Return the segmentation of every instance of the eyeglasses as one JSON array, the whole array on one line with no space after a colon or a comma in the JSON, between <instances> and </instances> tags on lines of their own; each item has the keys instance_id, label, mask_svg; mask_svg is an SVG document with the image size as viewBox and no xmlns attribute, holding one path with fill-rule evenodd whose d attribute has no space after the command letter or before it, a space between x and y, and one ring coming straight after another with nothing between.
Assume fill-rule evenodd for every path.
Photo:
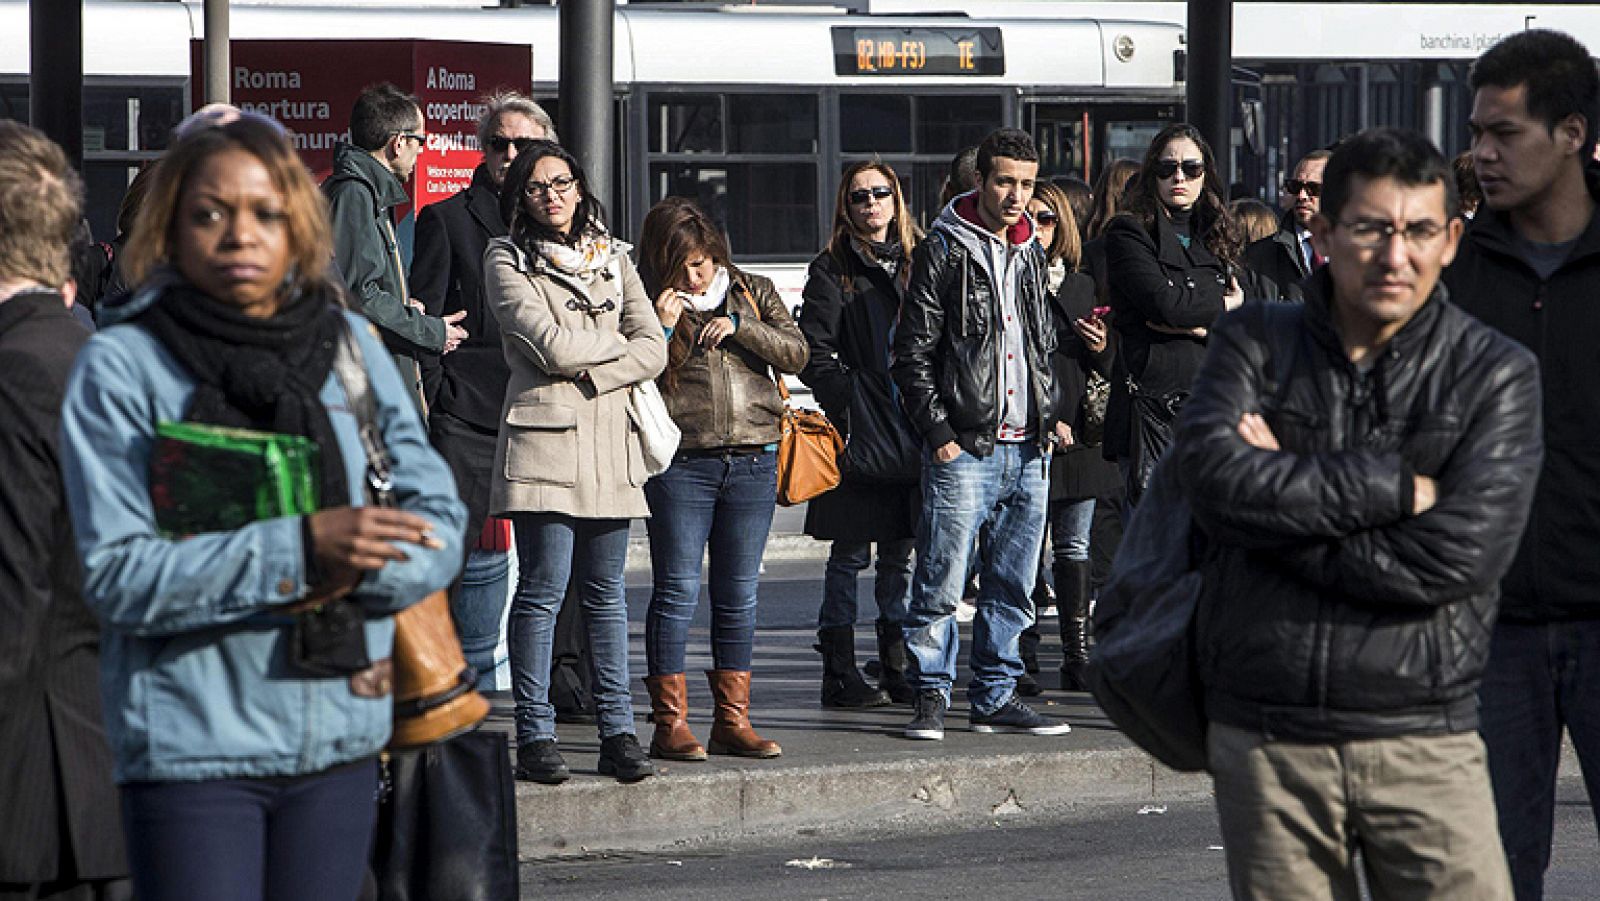
<instances>
[{"instance_id":1,"label":"eyeglasses","mask_svg":"<svg viewBox=\"0 0 1600 901\"><path fill-rule=\"evenodd\" d=\"M1160 179L1170 179L1181 169L1184 175L1190 179L1197 179L1205 175L1206 169L1204 160L1194 159L1189 159L1181 161L1170 159L1157 160L1153 168L1154 174Z\"/></svg>"},{"instance_id":2,"label":"eyeglasses","mask_svg":"<svg viewBox=\"0 0 1600 901\"><path fill-rule=\"evenodd\" d=\"M1284 182L1284 188L1286 193L1291 196L1296 196L1303 190L1312 198L1319 198L1322 188L1322 182L1305 180L1289 179Z\"/></svg>"},{"instance_id":3,"label":"eyeglasses","mask_svg":"<svg viewBox=\"0 0 1600 901\"><path fill-rule=\"evenodd\" d=\"M427 136L425 132L394 131L391 134L403 140L411 140L415 141L420 145L424 144Z\"/></svg>"},{"instance_id":4,"label":"eyeglasses","mask_svg":"<svg viewBox=\"0 0 1600 901\"><path fill-rule=\"evenodd\" d=\"M530 197L546 194L564 195L570 191L576 183L577 179L569 175L562 175L554 178L547 182L532 180L528 181L525 188L525 194Z\"/></svg>"},{"instance_id":5,"label":"eyeglasses","mask_svg":"<svg viewBox=\"0 0 1600 901\"><path fill-rule=\"evenodd\" d=\"M1379 220L1339 221L1348 232L1352 243L1361 248L1372 249L1384 246L1396 235L1401 235L1410 247L1426 246L1444 233L1445 227L1435 222L1426 220L1409 224L1403 227L1397 227L1392 223Z\"/></svg>"},{"instance_id":6,"label":"eyeglasses","mask_svg":"<svg viewBox=\"0 0 1600 901\"><path fill-rule=\"evenodd\" d=\"M1048 226L1055 225L1059 220L1059 216L1054 212L1048 209L1042 209L1033 214L1033 218L1037 224Z\"/></svg>"},{"instance_id":7,"label":"eyeglasses","mask_svg":"<svg viewBox=\"0 0 1600 901\"><path fill-rule=\"evenodd\" d=\"M505 153L510 147L514 146L519 154L527 151L537 139L533 138L512 138L502 135L495 135L487 139L488 148L497 153Z\"/></svg>"},{"instance_id":8,"label":"eyeglasses","mask_svg":"<svg viewBox=\"0 0 1600 901\"><path fill-rule=\"evenodd\" d=\"M890 199L893 195L893 190L887 186L881 185L870 188L858 189L850 192L847 196L850 203L856 205L866 204L875 199L879 200Z\"/></svg>"}]
</instances>

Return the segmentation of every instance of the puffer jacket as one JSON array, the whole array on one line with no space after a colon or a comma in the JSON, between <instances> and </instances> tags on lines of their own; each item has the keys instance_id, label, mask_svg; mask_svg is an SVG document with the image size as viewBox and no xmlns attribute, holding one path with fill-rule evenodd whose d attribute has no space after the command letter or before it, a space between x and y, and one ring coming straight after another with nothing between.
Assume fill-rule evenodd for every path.
<instances>
[{"instance_id":1,"label":"puffer jacket","mask_svg":"<svg viewBox=\"0 0 1600 901\"><path fill-rule=\"evenodd\" d=\"M170 541L159 534L150 492L149 467L157 422L182 420L191 403L195 382L155 336L137 325L118 324L97 333L76 359L62 414L63 478L84 571L84 597L103 625L100 683L118 783L305 775L378 754L390 737L393 698L355 696L345 678L297 676L289 664L289 633L294 620L282 610L309 590L301 518L264 519L235 530ZM406 558L365 574L352 596L368 613L364 631L369 658L390 657L396 612L449 585L461 567L465 518L449 469L428 443L424 427L375 331L359 315L345 314L368 368L378 425L391 458L395 504L434 523L438 549L405 543ZM344 503L361 506L366 464L359 427L335 373L330 375L319 392L334 430L352 495ZM123 312L130 317L151 292L143 288Z\"/></svg>"},{"instance_id":2,"label":"puffer jacket","mask_svg":"<svg viewBox=\"0 0 1600 901\"><path fill-rule=\"evenodd\" d=\"M798 373L809 359L806 341L768 278L741 273L733 278L722 309L703 313L685 308L674 330L669 353L669 375L659 382L669 412L682 434L680 450L698 450L771 444L779 439L783 403L772 377L774 368L780 375ZM693 344L704 324L721 315L737 315L737 329L716 348L707 351Z\"/></svg>"},{"instance_id":3,"label":"puffer jacket","mask_svg":"<svg viewBox=\"0 0 1600 901\"><path fill-rule=\"evenodd\" d=\"M1000 394L1000 370L1003 339L1002 302L979 241L994 239L976 232L976 195L970 194L951 200L912 255L912 271L895 330L891 374L901 394L903 407L930 449L954 441L972 455L983 457L993 452L1004 408ZM1026 217L1007 233L1008 253L1017 254L1014 265L1019 266L1017 305L1021 315L1034 431L1041 447L1046 446L1055 425L1068 408L1052 375L1051 357L1056 348L1056 324L1045 284L1046 260Z\"/></svg>"},{"instance_id":4,"label":"puffer jacket","mask_svg":"<svg viewBox=\"0 0 1600 901\"><path fill-rule=\"evenodd\" d=\"M1544 380L1545 459L1528 528L1503 585L1502 615L1507 620L1533 623L1600 618L1600 553L1600 395L1595 386L1600 383L1600 304L1600 214L1594 215L1565 262L1545 281L1521 260L1507 215L1483 207L1466 231L1456 259L1442 277L1463 309L1530 349L1539 358ZM1590 194L1600 200L1600 169L1591 168L1588 174Z\"/></svg>"},{"instance_id":5,"label":"puffer jacket","mask_svg":"<svg viewBox=\"0 0 1600 901\"><path fill-rule=\"evenodd\" d=\"M1284 740L1324 741L1470 731L1478 725L1476 696L1498 607L1499 585L1527 518L1542 453L1539 376L1532 354L1448 303L1442 287L1395 336L1365 375L1349 362L1329 317L1330 279L1325 269L1305 282L1306 305L1254 304L1226 316L1211 333L1210 349L1179 423L1173 448L1203 540L1204 591L1196 620L1197 655L1210 719ZM1284 450L1264 452L1246 443L1236 429L1243 413L1262 413ZM1437 479L1438 503L1420 516L1413 512L1413 474Z\"/></svg>"}]
</instances>

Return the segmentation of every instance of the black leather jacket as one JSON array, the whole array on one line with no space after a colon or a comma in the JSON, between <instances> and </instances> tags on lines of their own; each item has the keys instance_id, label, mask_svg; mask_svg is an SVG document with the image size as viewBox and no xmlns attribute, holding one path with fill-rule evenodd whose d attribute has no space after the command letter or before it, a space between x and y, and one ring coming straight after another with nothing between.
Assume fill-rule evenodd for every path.
<instances>
[{"instance_id":1,"label":"black leather jacket","mask_svg":"<svg viewBox=\"0 0 1600 901\"><path fill-rule=\"evenodd\" d=\"M1498 608L1499 585L1526 522L1542 454L1539 373L1531 353L1446 302L1442 286L1362 374L1349 362L1330 320L1326 269L1305 282L1306 305L1252 304L1220 320L1172 447L1206 545L1202 558L1205 588L1196 622L1197 656L1210 719L1282 739L1319 741L1468 731L1478 726L1476 694ZM1241 438L1236 427L1245 412L1262 412L1284 452L1255 450ZM1420 516L1413 512L1413 474L1437 479L1438 503Z\"/></svg>"},{"instance_id":2,"label":"black leather jacket","mask_svg":"<svg viewBox=\"0 0 1600 901\"><path fill-rule=\"evenodd\" d=\"M1003 324L1000 299L985 267L949 229L942 216L912 254L912 271L895 330L891 375L901 394L903 407L930 449L954 440L966 451L982 458L993 452L1004 406L998 393ZM1034 429L1042 447L1066 408L1052 373L1051 357L1056 347L1056 325L1045 282L1046 257L1036 241L1028 240L1021 251L1018 302L1023 328Z\"/></svg>"}]
</instances>

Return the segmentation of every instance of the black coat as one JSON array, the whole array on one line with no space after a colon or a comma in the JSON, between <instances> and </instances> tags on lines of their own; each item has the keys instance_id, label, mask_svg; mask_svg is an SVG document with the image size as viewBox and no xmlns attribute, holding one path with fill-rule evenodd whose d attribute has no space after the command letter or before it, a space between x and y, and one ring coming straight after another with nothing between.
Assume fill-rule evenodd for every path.
<instances>
[{"instance_id":1,"label":"black coat","mask_svg":"<svg viewBox=\"0 0 1600 901\"><path fill-rule=\"evenodd\" d=\"M851 429L873 428L889 416L905 418L892 394L889 372L890 334L900 304L901 283L879 266L862 260L853 248L845 250L844 266L826 250L810 263L798 325L808 344L810 359L799 375L830 420L846 437L865 438ZM866 481L846 473L839 487L808 502L804 532L822 540L887 541L912 538L917 517L920 488L914 479L901 484ZM877 416L851 416L852 409L864 403L875 403Z\"/></svg>"},{"instance_id":2,"label":"black coat","mask_svg":"<svg viewBox=\"0 0 1600 901\"><path fill-rule=\"evenodd\" d=\"M1180 467L1196 523L1207 537L1201 567L1204 589L1195 622L1197 657L1209 718L1276 739L1322 741L1470 731L1478 726L1477 689L1487 659L1502 577L1527 519L1541 454L1539 376L1532 354L1448 303L1441 288L1379 353L1370 371L1362 373L1349 361L1329 316L1330 279L1324 270L1306 283L1305 305L1252 304L1221 320L1180 421L1168 461ZM1248 412L1261 412L1284 451L1257 450L1239 436L1238 422ZM1420 516L1414 513L1413 474L1430 475L1438 484L1438 503Z\"/></svg>"},{"instance_id":3,"label":"black coat","mask_svg":"<svg viewBox=\"0 0 1600 901\"><path fill-rule=\"evenodd\" d=\"M0 473L0 669L0 884L119 878L127 874L117 792L112 783L112 759L104 730L98 679L99 626L81 597L82 574L63 493L58 437L61 404L73 359L89 336L56 293L18 295L0 304Z\"/></svg>"},{"instance_id":4,"label":"black coat","mask_svg":"<svg viewBox=\"0 0 1600 901\"><path fill-rule=\"evenodd\" d=\"M488 308L484 290L483 257L489 241L508 232L499 215L497 193L485 168L479 165L468 188L453 197L425 207L417 216L410 283L411 293L423 302L428 316L439 317L464 310L467 316L457 324L469 334L456 350L441 356L423 355L424 383L429 391L430 415L445 414L492 433L498 430L510 370L504 358L499 324Z\"/></svg>"},{"instance_id":5,"label":"black coat","mask_svg":"<svg viewBox=\"0 0 1600 901\"><path fill-rule=\"evenodd\" d=\"M1504 584L1503 615L1509 620L1539 622L1600 618L1600 554L1600 443L1600 291L1600 214L1593 217L1565 263L1545 282L1523 262L1513 247L1514 235L1506 216L1484 207L1473 220L1444 279L1462 308L1525 346L1537 356L1543 374L1546 453L1530 523ZM1600 195L1600 187L1591 184L1591 193Z\"/></svg>"},{"instance_id":6,"label":"black coat","mask_svg":"<svg viewBox=\"0 0 1600 901\"><path fill-rule=\"evenodd\" d=\"M1113 219L1105 231L1106 261L1114 328L1117 332L1119 372L1124 372L1147 394L1159 396L1188 391L1204 357L1206 338L1163 333L1148 328L1148 322L1183 329L1212 326L1225 309L1227 275L1224 265L1197 239L1185 249L1167 218L1157 215L1153 230L1147 230L1135 217L1124 214ZM1114 378L1105 445L1107 457L1124 457L1128 452L1131 424L1127 378Z\"/></svg>"},{"instance_id":7,"label":"black coat","mask_svg":"<svg viewBox=\"0 0 1600 901\"><path fill-rule=\"evenodd\" d=\"M1108 335L1107 347L1099 354L1092 353L1071 326L1073 320L1088 317L1097 303L1093 277L1083 273L1069 273L1051 298L1057 309L1058 336L1053 366L1060 393L1068 400L1065 418L1073 428L1075 443L1052 455L1050 501L1113 497L1122 483L1116 466L1104 460L1099 445L1085 444L1084 401L1090 372L1109 379L1114 352Z\"/></svg>"},{"instance_id":8,"label":"black coat","mask_svg":"<svg viewBox=\"0 0 1600 901\"><path fill-rule=\"evenodd\" d=\"M1251 243L1245 250L1243 261L1245 267L1257 276L1271 282L1271 287L1276 289L1276 297L1258 296L1247 288L1247 299L1275 299L1285 301L1299 301L1303 297L1301 283L1309 274L1299 243L1292 214L1285 215L1277 232L1270 236Z\"/></svg>"}]
</instances>

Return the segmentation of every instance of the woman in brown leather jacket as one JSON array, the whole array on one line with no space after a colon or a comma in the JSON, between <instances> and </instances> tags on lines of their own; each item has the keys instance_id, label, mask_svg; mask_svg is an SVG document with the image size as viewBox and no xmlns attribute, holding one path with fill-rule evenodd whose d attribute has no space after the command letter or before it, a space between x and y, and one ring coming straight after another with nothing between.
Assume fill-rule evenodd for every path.
<instances>
[{"instance_id":1,"label":"woman in brown leather jacket","mask_svg":"<svg viewBox=\"0 0 1600 901\"><path fill-rule=\"evenodd\" d=\"M763 739L750 726L747 715L759 568L775 506L776 454L782 406L773 378L799 371L807 361L807 344L768 279L739 272L732 264L725 239L709 217L686 199L669 198L650 210L639 237L645 284L668 337L668 365L658 384L683 440L671 466L645 484L654 585L646 620L647 680L655 726L650 754L671 760L704 760L707 752L687 729L685 660L687 633L698 602L702 558L709 543L712 668L707 674L716 707L709 751L767 759L782 753L777 743Z\"/></svg>"}]
</instances>

